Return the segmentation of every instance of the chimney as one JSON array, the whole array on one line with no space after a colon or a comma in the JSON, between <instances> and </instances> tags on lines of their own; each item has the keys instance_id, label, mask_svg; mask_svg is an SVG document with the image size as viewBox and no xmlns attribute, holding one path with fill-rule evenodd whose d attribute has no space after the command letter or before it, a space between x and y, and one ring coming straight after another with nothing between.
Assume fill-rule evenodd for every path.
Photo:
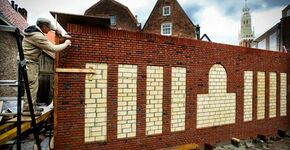
<instances>
[{"instance_id":1,"label":"chimney","mask_svg":"<svg viewBox=\"0 0 290 150\"><path fill-rule=\"evenodd\" d=\"M197 41L198 40L200 40L200 27L197 23L196 30Z\"/></svg>"},{"instance_id":2,"label":"chimney","mask_svg":"<svg viewBox=\"0 0 290 150\"><path fill-rule=\"evenodd\" d=\"M13 5L15 6L14 8L17 12L18 10L18 4Z\"/></svg>"},{"instance_id":3,"label":"chimney","mask_svg":"<svg viewBox=\"0 0 290 150\"><path fill-rule=\"evenodd\" d=\"M15 2L12 0L11 3L12 8L14 9Z\"/></svg>"},{"instance_id":4,"label":"chimney","mask_svg":"<svg viewBox=\"0 0 290 150\"><path fill-rule=\"evenodd\" d=\"M24 8L19 8L18 11L27 22L27 10Z\"/></svg>"}]
</instances>

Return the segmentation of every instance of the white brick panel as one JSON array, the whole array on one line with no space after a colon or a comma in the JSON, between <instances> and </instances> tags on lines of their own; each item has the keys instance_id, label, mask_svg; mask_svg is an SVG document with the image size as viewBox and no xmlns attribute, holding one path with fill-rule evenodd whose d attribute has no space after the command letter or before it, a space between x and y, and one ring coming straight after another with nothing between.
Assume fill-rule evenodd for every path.
<instances>
[{"instance_id":1,"label":"white brick panel","mask_svg":"<svg viewBox=\"0 0 290 150\"><path fill-rule=\"evenodd\" d=\"M174 67L172 69L171 94L171 130L172 132L177 131L181 131L185 130L185 117L186 111L185 113L186 103L186 68Z\"/></svg>"},{"instance_id":2,"label":"white brick panel","mask_svg":"<svg viewBox=\"0 0 290 150\"><path fill-rule=\"evenodd\" d=\"M251 121L252 119L252 115L253 99L253 72L251 71L245 71L244 74L244 121Z\"/></svg>"},{"instance_id":3,"label":"white brick panel","mask_svg":"<svg viewBox=\"0 0 290 150\"><path fill-rule=\"evenodd\" d=\"M119 65L118 68L118 110L117 131L118 129L117 136L118 138L122 138L135 137L136 135L136 118L137 96L137 65Z\"/></svg>"},{"instance_id":4,"label":"white brick panel","mask_svg":"<svg viewBox=\"0 0 290 150\"><path fill-rule=\"evenodd\" d=\"M147 66L147 70L146 89L146 135L159 134L163 133L162 132L162 116L163 110L162 106L163 100L163 67L151 66Z\"/></svg>"},{"instance_id":5,"label":"white brick panel","mask_svg":"<svg viewBox=\"0 0 290 150\"><path fill-rule=\"evenodd\" d=\"M280 116L287 116L287 74L285 73L281 73L280 76Z\"/></svg>"},{"instance_id":6,"label":"white brick panel","mask_svg":"<svg viewBox=\"0 0 290 150\"><path fill-rule=\"evenodd\" d=\"M277 80L276 73L272 72L270 72L269 77L269 83L270 81L269 86L269 117L272 118L276 117L276 105L277 101L276 103L277 89Z\"/></svg>"},{"instance_id":7,"label":"white brick panel","mask_svg":"<svg viewBox=\"0 0 290 150\"><path fill-rule=\"evenodd\" d=\"M258 72L257 75L257 119L260 120L265 118L265 72Z\"/></svg>"},{"instance_id":8,"label":"white brick panel","mask_svg":"<svg viewBox=\"0 0 290 150\"><path fill-rule=\"evenodd\" d=\"M227 93L227 76L226 71L222 65L216 64L214 65L213 65L209 72L209 93L207 94L198 94L197 97L197 128L202 128L222 125L231 124L235 123L236 113L236 94L234 93Z\"/></svg>"},{"instance_id":9,"label":"white brick panel","mask_svg":"<svg viewBox=\"0 0 290 150\"><path fill-rule=\"evenodd\" d=\"M91 68L96 69L96 74L91 75L87 74L86 76L85 85L85 142L104 141L106 140L107 134L107 64L87 63L85 68Z\"/></svg>"}]
</instances>

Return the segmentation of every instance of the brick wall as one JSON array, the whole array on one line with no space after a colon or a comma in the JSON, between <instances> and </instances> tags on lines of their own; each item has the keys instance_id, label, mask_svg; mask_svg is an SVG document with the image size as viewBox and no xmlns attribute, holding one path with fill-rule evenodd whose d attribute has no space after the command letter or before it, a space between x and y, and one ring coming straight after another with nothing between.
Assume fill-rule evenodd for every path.
<instances>
[{"instance_id":1,"label":"brick wall","mask_svg":"<svg viewBox=\"0 0 290 150\"><path fill-rule=\"evenodd\" d=\"M69 24L67 29L72 35L73 46L60 53L56 66L62 68L95 68L96 74L57 73L56 118L57 123L56 128L55 145L56 149L155 149L189 143L214 143L228 140L233 136L241 139L254 137L258 134L272 135L276 133L277 129L290 129L289 114L289 105L287 97L288 90L289 58L288 54L260 50L193 40L130 32L105 29L81 25ZM273 93L276 90L276 116L273 115L273 100ZM276 79L272 74L276 72ZM276 80L276 89L273 84Z\"/></svg>"}]
</instances>

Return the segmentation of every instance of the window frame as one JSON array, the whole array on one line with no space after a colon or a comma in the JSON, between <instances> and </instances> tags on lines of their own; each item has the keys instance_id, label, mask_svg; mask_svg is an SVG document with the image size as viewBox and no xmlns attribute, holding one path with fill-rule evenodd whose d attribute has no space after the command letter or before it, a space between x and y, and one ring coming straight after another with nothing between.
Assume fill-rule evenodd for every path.
<instances>
[{"instance_id":1,"label":"window frame","mask_svg":"<svg viewBox=\"0 0 290 150\"><path fill-rule=\"evenodd\" d=\"M290 16L290 8L288 11L287 9L286 16Z\"/></svg>"},{"instance_id":2,"label":"window frame","mask_svg":"<svg viewBox=\"0 0 290 150\"><path fill-rule=\"evenodd\" d=\"M278 43L277 40L278 42L277 37L278 36L277 32L273 32L269 37L269 50L274 51L278 51Z\"/></svg>"},{"instance_id":3,"label":"window frame","mask_svg":"<svg viewBox=\"0 0 290 150\"><path fill-rule=\"evenodd\" d=\"M115 27L117 24L116 16L115 15L111 15L109 16L110 20L110 26L111 26ZM115 22L112 21L113 19L114 21ZM113 23L114 23L114 24L113 25Z\"/></svg>"},{"instance_id":4,"label":"window frame","mask_svg":"<svg viewBox=\"0 0 290 150\"><path fill-rule=\"evenodd\" d=\"M163 6L163 14L162 12L163 16L170 16L171 14L171 7L169 6ZM168 9L168 14L165 14L165 10Z\"/></svg>"},{"instance_id":5,"label":"window frame","mask_svg":"<svg viewBox=\"0 0 290 150\"><path fill-rule=\"evenodd\" d=\"M162 23L161 26L161 35L167 36L171 36L172 34L172 23L166 22L167 23ZM164 33L164 26L167 26L165 25L169 25L169 32L171 33Z\"/></svg>"}]
</instances>

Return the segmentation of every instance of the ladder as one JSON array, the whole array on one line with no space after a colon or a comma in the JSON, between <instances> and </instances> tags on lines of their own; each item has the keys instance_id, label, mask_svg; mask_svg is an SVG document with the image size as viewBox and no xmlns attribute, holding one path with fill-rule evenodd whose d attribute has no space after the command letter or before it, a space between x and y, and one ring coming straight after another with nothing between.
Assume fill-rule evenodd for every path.
<instances>
[{"instance_id":1,"label":"ladder","mask_svg":"<svg viewBox=\"0 0 290 150\"><path fill-rule=\"evenodd\" d=\"M18 80L17 85L18 89L17 100L17 150L21 150L21 105L22 85L21 83L23 79L24 81L25 89L27 96L31 117L31 124L35 138L38 150L42 150L41 149L39 137L39 133L36 126L36 121L35 117L34 112L31 95L29 87L28 78L26 67L26 62L24 58L24 55L21 41L22 37L20 33L20 31L17 27L11 26L0 25L0 31L8 32L12 33L15 37L17 44L18 52L20 60L19 59L18 68Z\"/></svg>"}]
</instances>

